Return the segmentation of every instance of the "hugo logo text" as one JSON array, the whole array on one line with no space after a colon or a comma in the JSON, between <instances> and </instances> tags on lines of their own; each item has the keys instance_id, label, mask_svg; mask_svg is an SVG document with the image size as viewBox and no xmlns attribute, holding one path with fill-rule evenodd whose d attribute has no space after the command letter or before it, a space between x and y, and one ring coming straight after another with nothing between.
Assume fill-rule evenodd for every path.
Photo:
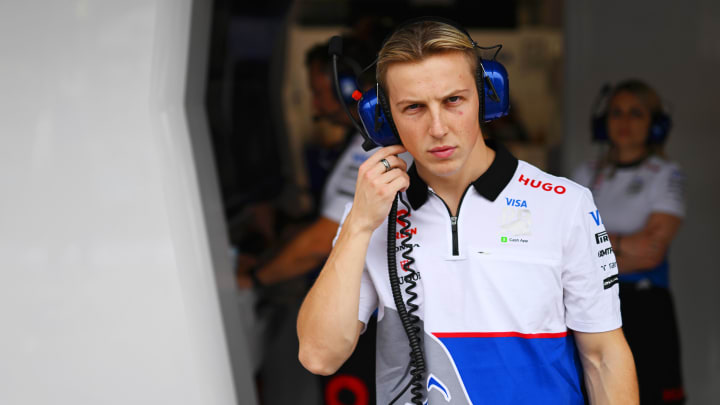
<instances>
[{"instance_id":1,"label":"hugo logo text","mask_svg":"<svg viewBox=\"0 0 720 405\"><path fill-rule=\"evenodd\" d=\"M553 184L548 182L543 182L539 180L530 179L521 174L519 178L519 182L534 188L540 188L545 191L553 191L557 194L563 194L566 192L566 188L561 185L553 186Z\"/></svg>"}]
</instances>

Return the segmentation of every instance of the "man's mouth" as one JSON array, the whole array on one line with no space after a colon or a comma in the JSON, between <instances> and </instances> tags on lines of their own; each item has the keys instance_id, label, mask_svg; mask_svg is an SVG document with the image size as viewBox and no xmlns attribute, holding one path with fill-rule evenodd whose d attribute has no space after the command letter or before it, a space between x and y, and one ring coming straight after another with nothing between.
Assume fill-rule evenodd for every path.
<instances>
[{"instance_id":1,"label":"man's mouth","mask_svg":"<svg viewBox=\"0 0 720 405\"><path fill-rule=\"evenodd\" d=\"M450 157L454 152L456 148L451 146L438 146L440 147L436 147L429 150L430 153L437 158L441 158L441 159Z\"/></svg>"}]
</instances>

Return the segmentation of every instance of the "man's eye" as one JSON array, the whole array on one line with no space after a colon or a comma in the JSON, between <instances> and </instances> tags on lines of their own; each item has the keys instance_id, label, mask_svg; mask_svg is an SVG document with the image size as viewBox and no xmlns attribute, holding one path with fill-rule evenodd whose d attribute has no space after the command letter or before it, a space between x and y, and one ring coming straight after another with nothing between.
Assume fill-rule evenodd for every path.
<instances>
[{"instance_id":1,"label":"man's eye","mask_svg":"<svg viewBox=\"0 0 720 405\"><path fill-rule=\"evenodd\" d=\"M447 99L449 103L456 103L460 101L460 96L452 96Z\"/></svg>"},{"instance_id":2,"label":"man's eye","mask_svg":"<svg viewBox=\"0 0 720 405\"><path fill-rule=\"evenodd\" d=\"M411 104L406 107L406 110L415 110L419 108L421 106L418 104Z\"/></svg>"}]
</instances>

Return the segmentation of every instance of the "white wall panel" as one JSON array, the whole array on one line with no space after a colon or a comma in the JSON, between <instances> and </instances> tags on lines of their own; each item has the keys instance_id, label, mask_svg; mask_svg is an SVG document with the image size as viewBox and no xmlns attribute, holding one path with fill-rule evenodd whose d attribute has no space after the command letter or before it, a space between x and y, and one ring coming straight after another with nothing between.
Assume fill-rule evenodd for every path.
<instances>
[{"instance_id":1,"label":"white wall panel","mask_svg":"<svg viewBox=\"0 0 720 405\"><path fill-rule=\"evenodd\" d=\"M218 196L201 195L198 179L212 172L212 159L196 160L188 127L185 102L192 7L192 1L32 1L0 2L0 268L0 404L235 404L236 398L213 268L230 264L209 245L208 209ZM254 403L252 390L246 396Z\"/></svg>"}]
</instances>

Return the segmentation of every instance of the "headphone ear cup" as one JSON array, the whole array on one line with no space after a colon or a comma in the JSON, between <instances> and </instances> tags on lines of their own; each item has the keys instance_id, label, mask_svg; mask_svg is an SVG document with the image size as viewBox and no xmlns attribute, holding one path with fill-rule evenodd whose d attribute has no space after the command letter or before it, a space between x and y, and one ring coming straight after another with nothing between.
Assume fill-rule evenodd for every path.
<instances>
[{"instance_id":1,"label":"headphone ear cup","mask_svg":"<svg viewBox=\"0 0 720 405\"><path fill-rule=\"evenodd\" d=\"M608 140L607 121L607 113L602 113L604 114L594 116L591 120L592 141L602 142Z\"/></svg>"},{"instance_id":2,"label":"headphone ear cup","mask_svg":"<svg viewBox=\"0 0 720 405\"><path fill-rule=\"evenodd\" d=\"M363 148L368 151L378 146L387 146L397 144L401 144L397 131L390 115L388 103L384 93L377 94L382 90L377 86L364 93L358 102L357 107L359 117L363 127L361 133L364 139Z\"/></svg>"},{"instance_id":3,"label":"headphone ear cup","mask_svg":"<svg viewBox=\"0 0 720 405\"><path fill-rule=\"evenodd\" d=\"M397 139L397 143L401 144L400 138L392 116L390 107L389 102L386 96L382 87L378 86L377 89L378 104L379 104L381 108L389 126L391 128L392 132Z\"/></svg>"},{"instance_id":4,"label":"headphone ear cup","mask_svg":"<svg viewBox=\"0 0 720 405\"><path fill-rule=\"evenodd\" d=\"M478 87L482 87L482 113L480 119L484 122L488 122L501 117L508 115L510 107L509 98L509 82L507 70L502 64L494 60L483 60L478 57L478 62L482 64L477 74L479 82Z\"/></svg>"},{"instance_id":5,"label":"headphone ear cup","mask_svg":"<svg viewBox=\"0 0 720 405\"><path fill-rule=\"evenodd\" d=\"M672 121L669 115L663 112L658 113L654 114L650 128L650 133L648 139L648 143L655 144L661 144L665 142L672 126Z\"/></svg>"}]
</instances>

